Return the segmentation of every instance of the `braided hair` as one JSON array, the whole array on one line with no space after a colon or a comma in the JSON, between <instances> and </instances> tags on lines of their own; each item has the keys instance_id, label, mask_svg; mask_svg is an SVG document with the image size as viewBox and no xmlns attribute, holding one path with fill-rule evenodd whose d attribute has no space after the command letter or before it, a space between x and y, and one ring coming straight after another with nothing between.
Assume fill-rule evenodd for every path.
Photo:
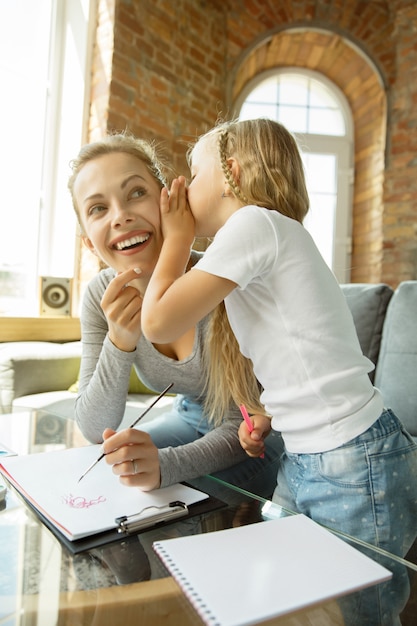
<instances>
[{"instance_id":1,"label":"braided hair","mask_svg":"<svg viewBox=\"0 0 417 626\"><path fill-rule=\"evenodd\" d=\"M231 192L243 205L252 204L279 212L302 223L309 207L309 201L301 156L295 139L287 129L279 123L268 119L224 122L202 136L197 143L210 141L210 149L215 145L217 150L221 168ZM205 406L210 417L217 423L232 404L245 404L250 413L266 414L260 400L260 386L254 375L251 361L242 355L229 323L223 303L212 312L205 349L206 366L208 370ZM239 180L235 179L227 162L232 156L239 164Z\"/></svg>"}]
</instances>

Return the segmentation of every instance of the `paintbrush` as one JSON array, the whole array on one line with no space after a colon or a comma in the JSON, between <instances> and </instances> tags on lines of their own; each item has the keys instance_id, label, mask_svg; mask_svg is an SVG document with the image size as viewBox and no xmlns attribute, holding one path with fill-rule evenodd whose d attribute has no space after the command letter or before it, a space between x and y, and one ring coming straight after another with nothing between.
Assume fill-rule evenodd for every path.
<instances>
[{"instance_id":1,"label":"paintbrush","mask_svg":"<svg viewBox=\"0 0 417 626\"><path fill-rule=\"evenodd\" d=\"M139 416L128 428L132 428L138 424L138 423L172 387L174 383L170 383L159 395ZM107 454L103 452L86 470L81 476L78 481L78 483L86 476L101 459Z\"/></svg>"}]
</instances>

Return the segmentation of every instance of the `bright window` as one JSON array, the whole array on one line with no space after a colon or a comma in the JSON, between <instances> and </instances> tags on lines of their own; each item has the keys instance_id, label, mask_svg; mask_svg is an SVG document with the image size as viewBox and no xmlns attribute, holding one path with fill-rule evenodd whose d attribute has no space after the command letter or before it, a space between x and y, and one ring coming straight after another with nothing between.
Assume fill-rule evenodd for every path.
<instances>
[{"instance_id":1,"label":"bright window","mask_svg":"<svg viewBox=\"0 0 417 626\"><path fill-rule=\"evenodd\" d=\"M77 153L83 140L86 83L89 61L89 38L93 0L0 0L0 79L2 86L2 97L0 101L0 114L2 122L2 196L1 213L3 226L0 230L0 316L36 316L39 312L39 276L73 277L76 247L76 223L67 189L70 159Z\"/></svg>"},{"instance_id":2,"label":"bright window","mask_svg":"<svg viewBox=\"0 0 417 626\"><path fill-rule=\"evenodd\" d=\"M266 117L282 122L297 137L305 166L310 203L310 210L304 222L305 226L311 233L323 257L341 282L350 282L351 226L352 158L353 153L350 110L344 97L335 86L321 76L309 71L287 70L278 71L259 77L248 87L240 107L239 119Z\"/></svg>"},{"instance_id":3,"label":"bright window","mask_svg":"<svg viewBox=\"0 0 417 626\"><path fill-rule=\"evenodd\" d=\"M344 136L346 131L343 113L330 88L312 76L299 73L278 73L264 79L250 93L246 98L240 110L240 119L246 119L256 117L267 117L278 120L293 132L314 134Z\"/></svg>"}]
</instances>

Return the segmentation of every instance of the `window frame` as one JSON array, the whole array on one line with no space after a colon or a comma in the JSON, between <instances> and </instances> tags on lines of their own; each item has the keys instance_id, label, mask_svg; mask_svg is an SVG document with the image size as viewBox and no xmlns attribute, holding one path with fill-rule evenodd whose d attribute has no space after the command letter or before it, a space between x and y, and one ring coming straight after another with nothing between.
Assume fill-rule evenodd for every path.
<instances>
[{"instance_id":1,"label":"window frame","mask_svg":"<svg viewBox=\"0 0 417 626\"><path fill-rule=\"evenodd\" d=\"M8 296L0 314L0 321L14 319L18 320L38 318L40 314L40 276L60 276L72 279L73 285L72 315L78 315L78 293L80 257L77 224L67 186L70 171L69 162L88 139L93 48L97 23L97 0L51 0L45 7L41 23L49 34L41 64L42 80L35 83L36 97L42 103L31 124L37 125L40 142L30 155L30 163L21 164L23 173L34 164L38 169L35 179L24 187L21 195L35 224L28 226L23 212L14 226L26 228L25 235L32 241L29 259L10 270L10 281L16 285L16 275L24 276L24 290ZM18 24L26 15L20 11L20 17L13 15L9 28L18 29ZM19 64L11 64L11 81L19 76ZM66 245L66 254L62 254L62 239L64 235ZM16 115L20 112L21 99L16 107ZM25 21L28 29L33 27L29 19Z\"/></svg>"},{"instance_id":2,"label":"window frame","mask_svg":"<svg viewBox=\"0 0 417 626\"><path fill-rule=\"evenodd\" d=\"M53 275L54 257L54 250L50 243L55 240L56 224L59 217L60 207L64 206L65 213L72 216L73 224L72 236L74 249L72 274L68 277L73 278L72 303L73 315L78 313L79 255L79 240L77 236L77 225L67 187L67 181L70 173L68 159L63 144L68 143L68 133L63 133L62 128L65 124L65 109L66 101L65 92L71 89L70 81L66 80L65 66L74 62L74 51L82 68L83 95L78 114L78 138L73 140L74 148L70 151L71 157L75 156L78 150L88 139L88 131L90 100L91 74L93 55L93 42L95 37L97 0L54 0L53 26L51 30L49 79L46 112L44 165L42 180L42 209L40 219L40 248L38 261L41 275ZM68 30L72 31L77 49L69 51ZM85 31L81 37L79 32L84 25ZM85 14L87 17L86 24L81 23Z\"/></svg>"}]
</instances>

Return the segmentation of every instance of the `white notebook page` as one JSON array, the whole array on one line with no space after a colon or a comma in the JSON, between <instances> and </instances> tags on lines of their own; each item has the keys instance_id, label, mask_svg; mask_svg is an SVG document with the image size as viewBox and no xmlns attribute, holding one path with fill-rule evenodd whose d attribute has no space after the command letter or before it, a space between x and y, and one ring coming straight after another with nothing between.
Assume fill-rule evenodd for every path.
<instances>
[{"instance_id":1,"label":"white notebook page","mask_svg":"<svg viewBox=\"0 0 417 626\"><path fill-rule=\"evenodd\" d=\"M252 624L389 579L392 575L389 571L302 514L204 534L165 540L154 543L154 549L204 621L211 626L242 626Z\"/></svg>"}]
</instances>

